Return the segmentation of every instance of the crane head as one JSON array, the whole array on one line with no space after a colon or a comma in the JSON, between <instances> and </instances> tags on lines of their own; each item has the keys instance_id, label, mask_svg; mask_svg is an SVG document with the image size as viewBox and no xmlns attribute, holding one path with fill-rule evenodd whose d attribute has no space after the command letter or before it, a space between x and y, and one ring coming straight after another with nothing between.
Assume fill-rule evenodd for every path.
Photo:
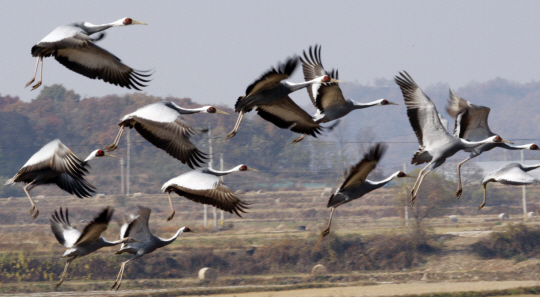
<instances>
[{"instance_id":1,"label":"crane head","mask_svg":"<svg viewBox=\"0 0 540 297\"><path fill-rule=\"evenodd\" d=\"M320 83L345 83L342 81L340 81L336 79L332 78L328 75L325 75L320 78Z\"/></svg>"},{"instance_id":2,"label":"crane head","mask_svg":"<svg viewBox=\"0 0 540 297\"><path fill-rule=\"evenodd\" d=\"M222 114L229 115L228 113L215 108L216 107L210 106L205 106L204 108L204 112L209 113L218 113Z\"/></svg>"},{"instance_id":3,"label":"crane head","mask_svg":"<svg viewBox=\"0 0 540 297\"><path fill-rule=\"evenodd\" d=\"M506 143L513 144L513 143L507 140L503 139L498 135L496 135L492 137L491 140L496 143Z\"/></svg>"},{"instance_id":4,"label":"crane head","mask_svg":"<svg viewBox=\"0 0 540 297\"><path fill-rule=\"evenodd\" d=\"M239 171L252 171L259 172L258 170L251 168L250 168L247 166L243 164L241 165L239 165L238 168Z\"/></svg>"},{"instance_id":5,"label":"crane head","mask_svg":"<svg viewBox=\"0 0 540 297\"><path fill-rule=\"evenodd\" d=\"M397 177L401 178L402 177L409 177L416 178L416 176L409 175L401 171L400 170L397 174Z\"/></svg>"},{"instance_id":6,"label":"crane head","mask_svg":"<svg viewBox=\"0 0 540 297\"><path fill-rule=\"evenodd\" d=\"M124 18L123 20L122 18L122 23L124 26L136 24L144 25L148 25L147 24L142 22L136 21L130 18Z\"/></svg>"},{"instance_id":7,"label":"crane head","mask_svg":"<svg viewBox=\"0 0 540 297\"><path fill-rule=\"evenodd\" d=\"M96 150L95 150L83 161L87 162L97 157L112 157L117 158L116 156L109 154L106 152L100 149Z\"/></svg>"},{"instance_id":8,"label":"crane head","mask_svg":"<svg viewBox=\"0 0 540 297\"><path fill-rule=\"evenodd\" d=\"M380 105L399 105L399 104L391 102L385 99L380 99Z\"/></svg>"},{"instance_id":9,"label":"crane head","mask_svg":"<svg viewBox=\"0 0 540 297\"><path fill-rule=\"evenodd\" d=\"M532 150L539 150L540 148L538 147L539 146L533 143L530 147L529 149Z\"/></svg>"}]
</instances>

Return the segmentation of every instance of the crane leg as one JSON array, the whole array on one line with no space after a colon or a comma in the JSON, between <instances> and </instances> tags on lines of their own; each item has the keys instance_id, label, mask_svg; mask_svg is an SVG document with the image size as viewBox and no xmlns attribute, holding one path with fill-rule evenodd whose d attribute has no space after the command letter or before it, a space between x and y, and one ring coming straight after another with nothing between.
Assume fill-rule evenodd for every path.
<instances>
[{"instance_id":1,"label":"crane leg","mask_svg":"<svg viewBox=\"0 0 540 297\"><path fill-rule=\"evenodd\" d=\"M334 211L335 211L335 209L333 206L331 212L328 225L326 229L322 231L321 236L322 238L326 237L329 233L330 231L331 223Z\"/></svg>"},{"instance_id":2,"label":"crane leg","mask_svg":"<svg viewBox=\"0 0 540 297\"><path fill-rule=\"evenodd\" d=\"M43 57L39 57L39 61L41 62L40 65L41 63L40 72L40 78L38 82L37 82L34 86L33 85L31 90L35 90L36 89L40 86L41 86L42 82L43 63Z\"/></svg>"},{"instance_id":3,"label":"crane leg","mask_svg":"<svg viewBox=\"0 0 540 297\"><path fill-rule=\"evenodd\" d=\"M38 55L36 64L35 68L35 70L34 74L32 78L25 86L25 88L32 84L35 80L36 74L37 74L37 70L39 65L40 58Z\"/></svg>"},{"instance_id":4,"label":"crane leg","mask_svg":"<svg viewBox=\"0 0 540 297\"><path fill-rule=\"evenodd\" d=\"M308 134L303 134L303 135L294 140L293 141L292 143L294 144L299 142L303 140L307 135Z\"/></svg>"},{"instance_id":5,"label":"crane leg","mask_svg":"<svg viewBox=\"0 0 540 297\"><path fill-rule=\"evenodd\" d=\"M168 192L168 196L171 210L171 213L167 219L167 221L168 221L172 220L175 214L175 212L172 202L170 192Z\"/></svg>"},{"instance_id":6,"label":"crane leg","mask_svg":"<svg viewBox=\"0 0 540 297\"><path fill-rule=\"evenodd\" d=\"M125 267L125 266L129 261L133 260L133 258L121 263L121 267L119 273L115 282L111 288L111 290L115 290L117 291L120 287L124 271Z\"/></svg>"},{"instance_id":7,"label":"crane leg","mask_svg":"<svg viewBox=\"0 0 540 297\"><path fill-rule=\"evenodd\" d=\"M414 185L412 190L411 191L411 198L410 203L412 207L414 204L414 200L415 200L420 187L422 182L424 178L433 168L432 166L428 171L428 166L429 168L432 164L433 163L429 163L428 165L421 170L417 179L417 180Z\"/></svg>"},{"instance_id":8,"label":"crane leg","mask_svg":"<svg viewBox=\"0 0 540 297\"><path fill-rule=\"evenodd\" d=\"M122 125L120 128L119 132L116 137L113 143L109 145L105 146L105 150L108 151L113 151L117 149L118 145L119 142L125 128L126 127Z\"/></svg>"},{"instance_id":9,"label":"crane leg","mask_svg":"<svg viewBox=\"0 0 540 297\"><path fill-rule=\"evenodd\" d=\"M455 191L455 196L458 200L461 197L462 193L462 187L460 171L461 166L466 162L472 158L470 157L469 157L457 164L457 172L458 184L458 188L456 192Z\"/></svg>"},{"instance_id":10,"label":"crane leg","mask_svg":"<svg viewBox=\"0 0 540 297\"><path fill-rule=\"evenodd\" d=\"M29 192L34 186L33 181L23 188L28 197L29 198L32 205L32 206L29 212L33 217L34 220L38 217L39 213L39 211L33 200L30 195Z\"/></svg>"},{"instance_id":11,"label":"crane leg","mask_svg":"<svg viewBox=\"0 0 540 297\"><path fill-rule=\"evenodd\" d=\"M71 258L67 260L64 270L60 278L59 284L58 282L55 287L56 288L62 284L64 280L67 275L67 271L69 266L70 266L71 261L72 261L76 258Z\"/></svg>"},{"instance_id":12,"label":"crane leg","mask_svg":"<svg viewBox=\"0 0 540 297\"><path fill-rule=\"evenodd\" d=\"M234 137L236 134L240 124L243 118L244 114L245 113L241 111L239 114L237 121L233 129L230 133L228 133L226 138L228 139Z\"/></svg>"},{"instance_id":13,"label":"crane leg","mask_svg":"<svg viewBox=\"0 0 540 297\"><path fill-rule=\"evenodd\" d=\"M482 204L478 207L478 209L482 209L485 206L486 202L486 195L487 187L487 183L483 185L484 191L483 200Z\"/></svg>"}]
</instances>

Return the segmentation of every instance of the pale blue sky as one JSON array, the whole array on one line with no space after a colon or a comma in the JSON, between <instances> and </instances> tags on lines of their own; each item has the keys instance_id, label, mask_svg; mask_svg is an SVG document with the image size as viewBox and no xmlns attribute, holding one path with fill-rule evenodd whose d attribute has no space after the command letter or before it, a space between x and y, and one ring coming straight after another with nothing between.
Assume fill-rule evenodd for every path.
<instances>
[{"instance_id":1,"label":"pale blue sky","mask_svg":"<svg viewBox=\"0 0 540 297\"><path fill-rule=\"evenodd\" d=\"M326 68L339 68L341 81L371 83L377 78L391 78L402 70L407 70L423 88L438 82L448 83L454 90L472 81L480 82L499 77L523 83L540 79L540 1L258 1L8 1L2 0L0 63L3 74L0 83L0 95L20 96L24 101L35 98L39 92L23 88L34 72L35 59L30 54L30 48L57 26L79 21L86 21L96 24L107 23L126 17L148 23L148 26L134 26L108 29L106 38L98 43L135 69L155 69L153 80L144 90L148 95L190 97L198 102L233 104L251 82L272 65L317 43L322 44L322 59ZM85 97L124 93L132 91L84 77L66 69L53 59L44 60L44 85L60 83ZM301 104L308 104L307 92L299 92L292 97ZM291 81L302 81L301 71L297 71Z\"/></svg>"}]
</instances>

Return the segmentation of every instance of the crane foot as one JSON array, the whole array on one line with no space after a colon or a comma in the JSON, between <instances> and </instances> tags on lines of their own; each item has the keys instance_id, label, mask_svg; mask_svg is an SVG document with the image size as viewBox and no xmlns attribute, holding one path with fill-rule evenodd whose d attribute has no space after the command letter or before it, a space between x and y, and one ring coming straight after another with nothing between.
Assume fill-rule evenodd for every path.
<instances>
[{"instance_id":1,"label":"crane foot","mask_svg":"<svg viewBox=\"0 0 540 297\"><path fill-rule=\"evenodd\" d=\"M174 211L167 217L167 221L168 221L172 220L175 214L175 211Z\"/></svg>"},{"instance_id":2,"label":"crane foot","mask_svg":"<svg viewBox=\"0 0 540 297\"><path fill-rule=\"evenodd\" d=\"M104 149L108 152L113 151L117 149L118 145L117 145L113 143L113 144L105 146Z\"/></svg>"},{"instance_id":3,"label":"crane foot","mask_svg":"<svg viewBox=\"0 0 540 297\"><path fill-rule=\"evenodd\" d=\"M295 144L301 141L305 138L305 135L303 135L301 136L296 139L292 141L292 144Z\"/></svg>"},{"instance_id":4,"label":"crane foot","mask_svg":"<svg viewBox=\"0 0 540 297\"><path fill-rule=\"evenodd\" d=\"M462 188L458 188L459 189L455 192L455 196L458 200L461 196L462 194Z\"/></svg>"},{"instance_id":5,"label":"crane foot","mask_svg":"<svg viewBox=\"0 0 540 297\"><path fill-rule=\"evenodd\" d=\"M479 210L483 208L485 206L485 202L481 204L478 208Z\"/></svg>"},{"instance_id":6,"label":"crane foot","mask_svg":"<svg viewBox=\"0 0 540 297\"><path fill-rule=\"evenodd\" d=\"M32 206L29 212L29 213L33 218L34 220L38 217L39 213L39 211L37 207L36 206Z\"/></svg>"},{"instance_id":7,"label":"crane foot","mask_svg":"<svg viewBox=\"0 0 540 297\"><path fill-rule=\"evenodd\" d=\"M329 236L330 228L326 228L326 229L322 231L321 236L321 238L323 238L327 236L328 234Z\"/></svg>"},{"instance_id":8,"label":"crane foot","mask_svg":"<svg viewBox=\"0 0 540 297\"><path fill-rule=\"evenodd\" d=\"M41 81L39 82L33 86L31 90L33 91L34 90L41 86L42 82Z\"/></svg>"},{"instance_id":9,"label":"crane foot","mask_svg":"<svg viewBox=\"0 0 540 297\"><path fill-rule=\"evenodd\" d=\"M35 78L32 79L32 80L28 82L25 86L25 88L32 84L35 80Z\"/></svg>"},{"instance_id":10,"label":"crane foot","mask_svg":"<svg viewBox=\"0 0 540 297\"><path fill-rule=\"evenodd\" d=\"M231 131L231 132L227 134L226 139L229 139L235 136L237 132L235 131Z\"/></svg>"}]
</instances>

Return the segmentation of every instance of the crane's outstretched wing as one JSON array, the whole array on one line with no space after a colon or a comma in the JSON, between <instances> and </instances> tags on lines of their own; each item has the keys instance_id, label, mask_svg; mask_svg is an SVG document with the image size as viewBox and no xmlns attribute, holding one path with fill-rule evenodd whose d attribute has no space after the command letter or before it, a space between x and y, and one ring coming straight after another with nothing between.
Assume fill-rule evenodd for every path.
<instances>
[{"instance_id":1,"label":"crane's outstretched wing","mask_svg":"<svg viewBox=\"0 0 540 297\"><path fill-rule=\"evenodd\" d=\"M447 106L447 112L456 119L454 131L454 136L471 141L480 141L495 135L490 129L488 123L488 119L490 108L482 106L478 106L454 94L450 89L450 95Z\"/></svg>"},{"instance_id":2,"label":"crane's outstretched wing","mask_svg":"<svg viewBox=\"0 0 540 297\"><path fill-rule=\"evenodd\" d=\"M89 183L82 177L73 176L65 173L63 173L51 179L47 180L44 184L56 184L60 188L65 191L80 198L86 198L91 197L94 192L96 188Z\"/></svg>"},{"instance_id":3,"label":"crane's outstretched wing","mask_svg":"<svg viewBox=\"0 0 540 297\"><path fill-rule=\"evenodd\" d=\"M32 180L25 180L24 174L35 172L42 170L50 169L58 173L66 173L78 177L82 177L88 172L83 163L77 156L58 139L57 139L50 142L44 146L29 159L12 179L14 181L30 182Z\"/></svg>"},{"instance_id":4,"label":"crane's outstretched wing","mask_svg":"<svg viewBox=\"0 0 540 297\"><path fill-rule=\"evenodd\" d=\"M248 97L254 94L261 92L265 90L274 88L278 86L281 81L290 77L296 68L298 61L298 57L287 58L287 61L284 63L280 63L277 68L272 68L261 76L260 78L247 87L245 97L240 97L243 98Z\"/></svg>"},{"instance_id":5,"label":"crane's outstretched wing","mask_svg":"<svg viewBox=\"0 0 540 297\"><path fill-rule=\"evenodd\" d=\"M369 151L365 153L361 161L349 169L349 172L344 174L345 178L344 182L339 189L343 190L353 186L359 185L364 183L368 175L376 166L379 161L383 156L387 149L387 145L383 143L378 143L370 148Z\"/></svg>"},{"instance_id":6,"label":"crane's outstretched wing","mask_svg":"<svg viewBox=\"0 0 540 297\"><path fill-rule=\"evenodd\" d=\"M316 108L322 112L326 109L330 107L337 106L343 106L348 105L339 86L337 83L330 83L328 84L319 84L318 92L315 100L315 104ZM338 79L338 70L332 70L329 75L332 79Z\"/></svg>"},{"instance_id":7,"label":"crane's outstretched wing","mask_svg":"<svg viewBox=\"0 0 540 297\"><path fill-rule=\"evenodd\" d=\"M241 213L245 213L249 204L240 200L233 192L220 181L219 177L211 174L205 173L200 169L188 172L172 179L163 185L162 190L164 192L169 192L173 191L179 195L187 198L195 202L214 206L230 213L234 213L242 218Z\"/></svg>"},{"instance_id":8,"label":"crane's outstretched wing","mask_svg":"<svg viewBox=\"0 0 540 297\"><path fill-rule=\"evenodd\" d=\"M309 48L309 58L305 51L303 53L304 58L300 57L301 62L305 81L310 81L318 77L322 76L327 75L327 72L325 71L320 58L321 52L321 47L316 44L313 50L311 46ZM318 108L316 101L318 95L318 91L322 84L313 84L306 88L310 98L314 106Z\"/></svg>"},{"instance_id":9,"label":"crane's outstretched wing","mask_svg":"<svg viewBox=\"0 0 540 297\"><path fill-rule=\"evenodd\" d=\"M86 40L80 40L80 36L85 36L84 34L80 34L73 37L67 38L55 43L64 45L52 53L57 61L69 69L80 74L92 79L100 79L108 83L140 91L140 87L145 87L144 83L150 82L147 78L151 75L144 72L146 71L137 71L122 63L121 60L106 50Z\"/></svg>"},{"instance_id":10,"label":"crane's outstretched wing","mask_svg":"<svg viewBox=\"0 0 540 297\"><path fill-rule=\"evenodd\" d=\"M264 105L258 106L256 110L261 117L277 126L278 128L289 129L294 132L305 134L308 134L314 137L321 132L321 126L313 121L311 116L296 104L290 97L286 96L286 97L272 105Z\"/></svg>"},{"instance_id":11,"label":"crane's outstretched wing","mask_svg":"<svg viewBox=\"0 0 540 297\"><path fill-rule=\"evenodd\" d=\"M115 210L107 207L102 210L98 216L97 216L90 222L85 226L79 238L75 244L90 244L98 240L101 235L107 228L110 220Z\"/></svg>"},{"instance_id":12,"label":"crane's outstretched wing","mask_svg":"<svg viewBox=\"0 0 540 297\"><path fill-rule=\"evenodd\" d=\"M148 226L148 221L151 213L151 209L138 205L139 211L138 215L131 217L133 220L127 224L127 227L122 226L121 233L121 239L129 237L142 241L149 240L151 233Z\"/></svg>"},{"instance_id":13,"label":"crane's outstretched wing","mask_svg":"<svg viewBox=\"0 0 540 297\"><path fill-rule=\"evenodd\" d=\"M70 225L68 214L68 210L67 207L64 214L61 207L59 213L55 210L51 216L50 223L51 229L56 238L59 243L63 245L67 248L73 247L80 237L82 233Z\"/></svg>"},{"instance_id":14,"label":"crane's outstretched wing","mask_svg":"<svg viewBox=\"0 0 540 297\"><path fill-rule=\"evenodd\" d=\"M452 137L448 132L441 122L436 108L432 101L424 93L408 73L404 71L400 76L395 76L395 81L400 87L403 94L405 103L407 107L407 114L411 125L417 137L420 147L421 152L425 147L429 147L442 141L451 141Z\"/></svg>"}]
</instances>

